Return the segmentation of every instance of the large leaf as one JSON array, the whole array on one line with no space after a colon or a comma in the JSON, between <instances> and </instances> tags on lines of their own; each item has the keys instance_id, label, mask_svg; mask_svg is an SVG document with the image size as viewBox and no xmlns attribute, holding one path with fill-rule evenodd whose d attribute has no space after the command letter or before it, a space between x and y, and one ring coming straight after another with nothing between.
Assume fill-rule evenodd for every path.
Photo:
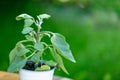
<instances>
[{"instance_id":1,"label":"large leaf","mask_svg":"<svg viewBox=\"0 0 120 80\"><path fill-rule=\"evenodd\" d=\"M14 61L17 56L21 56L28 52L27 48L26 50L24 46L24 45L19 42L18 42L15 47L10 53L9 55L10 63L10 64L14 62ZM23 53L22 54L22 52L23 52Z\"/></svg>"},{"instance_id":2,"label":"large leaf","mask_svg":"<svg viewBox=\"0 0 120 80\"><path fill-rule=\"evenodd\" d=\"M61 56L58 54L56 52L54 48L50 48L51 53L53 57L56 61L62 70L67 74L69 74L65 67L64 66Z\"/></svg>"},{"instance_id":3,"label":"large leaf","mask_svg":"<svg viewBox=\"0 0 120 80\"><path fill-rule=\"evenodd\" d=\"M9 66L8 71L11 72L18 72L23 66L24 68L24 66L26 62L28 60L21 57L16 57L16 58L13 63Z\"/></svg>"},{"instance_id":4,"label":"large leaf","mask_svg":"<svg viewBox=\"0 0 120 80\"><path fill-rule=\"evenodd\" d=\"M31 32L32 30L33 32L33 28L29 27L24 27L22 31L22 34L27 34Z\"/></svg>"},{"instance_id":5,"label":"large leaf","mask_svg":"<svg viewBox=\"0 0 120 80\"><path fill-rule=\"evenodd\" d=\"M29 52L29 49L25 48L24 45L21 45L21 49L16 51L18 52L17 55L18 56L22 56Z\"/></svg>"},{"instance_id":6,"label":"large leaf","mask_svg":"<svg viewBox=\"0 0 120 80\"><path fill-rule=\"evenodd\" d=\"M32 19L33 17L25 13L23 14L21 14L16 17L16 20L28 19Z\"/></svg>"},{"instance_id":7,"label":"large leaf","mask_svg":"<svg viewBox=\"0 0 120 80\"><path fill-rule=\"evenodd\" d=\"M64 37L65 36L60 35L62 34L54 33L52 37L51 36L51 41L52 43L59 53L60 54L67 59L73 62L76 62L73 56L68 43L66 41Z\"/></svg>"},{"instance_id":8,"label":"large leaf","mask_svg":"<svg viewBox=\"0 0 120 80\"><path fill-rule=\"evenodd\" d=\"M35 43L34 48L40 51L43 51L44 50L44 46L40 41L39 43Z\"/></svg>"}]
</instances>

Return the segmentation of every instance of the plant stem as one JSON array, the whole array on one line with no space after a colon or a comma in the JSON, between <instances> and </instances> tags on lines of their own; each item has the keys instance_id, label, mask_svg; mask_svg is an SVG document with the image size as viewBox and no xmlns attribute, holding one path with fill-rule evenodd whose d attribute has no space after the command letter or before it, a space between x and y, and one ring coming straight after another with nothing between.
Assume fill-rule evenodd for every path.
<instances>
[{"instance_id":1,"label":"plant stem","mask_svg":"<svg viewBox=\"0 0 120 80\"><path fill-rule=\"evenodd\" d=\"M28 59L34 55L37 51L36 49L31 55L26 58L27 59Z\"/></svg>"},{"instance_id":2,"label":"plant stem","mask_svg":"<svg viewBox=\"0 0 120 80\"><path fill-rule=\"evenodd\" d=\"M20 43L31 42L33 41L27 40L23 40L18 43Z\"/></svg>"},{"instance_id":3,"label":"plant stem","mask_svg":"<svg viewBox=\"0 0 120 80\"><path fill-rule=\"evenodd\" d=\"M52 46L53 45L48 45L48 44L44 42L40 42L43 43L47 48L48 46L48 48Z\"/></svg>"},{"instance_id":4,"label":"plant stem","mask_svg":"<svg viewBox=\"0 0 120 80\"><path fill-rule=\"evenodd\" d=\"M37 44L38 43L40 39L40 33L39 35L40 31L40 28L38 26L38 29L36 39Z\"/></svg>"},{"instance_id":5,"label":"plant stem","mask_svg":"<svg viewBox=\"0 0 120 80\"><path fill-rule=\"evenodd\" d=\"M47 31L41 31L41 33L48 33L53 34L53 32Z\"/></svg>"}]
</instances>

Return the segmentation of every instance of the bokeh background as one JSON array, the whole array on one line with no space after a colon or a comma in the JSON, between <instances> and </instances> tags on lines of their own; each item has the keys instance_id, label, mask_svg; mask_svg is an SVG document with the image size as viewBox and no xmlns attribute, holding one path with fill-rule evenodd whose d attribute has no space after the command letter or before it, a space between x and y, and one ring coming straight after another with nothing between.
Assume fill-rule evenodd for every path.
<instances>
[{"instance_id":1,"label":"bokeh background","mask_svg":"<svg viewBox=\"0 0 120 80\"><path fill-rule=\"evenodd\" d=\"M51 15L52 16L49 20L44 22L43 25L43 29L49 30L54 32L58 32L62 34L66 37L66 39L71 46L72 47L70 47L77 62L76 64L70 62L64 59L64 63L70 74L71 75L67 75L61 71L56 71L55 74L58 75L62 76L69 77L75 80L120 80L120 0L1 0L0 3L0 62L0 70L5 71L6 71L9 64L9 61L8 56L10 51L15 45L17 41L24 39L24 35L21 34L22 26L23 26L23 22L17 22L15 19L16 16L22 13L27 13L33 16L39 15L39 14L43 13L47 13Z\"/></svg>"}]
</instances>

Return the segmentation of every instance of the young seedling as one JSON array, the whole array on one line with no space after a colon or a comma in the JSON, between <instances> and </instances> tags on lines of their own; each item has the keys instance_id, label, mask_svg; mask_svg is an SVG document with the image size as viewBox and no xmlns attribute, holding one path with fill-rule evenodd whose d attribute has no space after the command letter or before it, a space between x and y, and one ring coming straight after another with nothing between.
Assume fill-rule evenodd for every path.
<instances>
[{"instance_id":1,"label":"young seedling","mask_svg":"<svg viewBox=\"0 0 120 80\"><path fill-rule=\"evenodd\" d=\"M73 62L76 62L73 56L68 43L66 41L64 36L58 33L54 33L50 31L43 31L41 26L43 22L44 19L46 19L50 18L50 15L46 14L42 14L37 16L37 20L36 20L31 16L27 14L22 14L18 16L17 15L16 20L24 20L24 26L22 32L22 34L24 34L26 38L26 40L22 40L18 42L17 43L14 49L13 48L9 55L10 63L10 65L8 69L9 72L18 72L21 68L29 70L41 71L45 70L49 70L53 68L53 66L59 66L64 72L68 74L68 73L65 67L64 66L63 62L61 57L63 57ZM47 55L51 55L54 59L55 60L50 60L48 61L43 59L43 57L45 53L46 50L48 50L48 48L51 54L47 53ZM43 38L46 36L48 36L49 40L50 40L51 44L46 43ZM37 27L37 31L36 29Z\"/></svg>"}]
</instances>

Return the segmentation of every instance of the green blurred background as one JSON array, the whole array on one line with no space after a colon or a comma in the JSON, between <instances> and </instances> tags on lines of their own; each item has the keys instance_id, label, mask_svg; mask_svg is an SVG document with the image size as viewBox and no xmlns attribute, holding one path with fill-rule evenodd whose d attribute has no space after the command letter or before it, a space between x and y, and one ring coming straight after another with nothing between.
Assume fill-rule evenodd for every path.
<instances>
[{"instance_id":1,"label":"green blurred background","mask_svg":"<svg viewBox=\"0 0 120 80\"><path fill-rule=\"evenodd\" d=\"M58 75L72 78L75 80L120 80L120 1L118 0L1 0L0 3L0 45L1 43L0 50L0 70L6 71L9 64L8 63L9 61L8 56L10 51L15 45L17 41L24 39L24 35L21 34L22 26L23 26L23 22L17 22L15 19L16 16L22 13L27 13L33 16L39 15L39 14L43 13L47 13L51 15L52 16L49 20L44 22L43 25L43 29L49 30L54 32L58 32L64 35L71 46L71 49L75 58L77 62L76 64L70 62L64 59L64 63L70 74L71 75L67 75L61 71L56 71L55 74Z\"/></svg>"}]
</instances>

